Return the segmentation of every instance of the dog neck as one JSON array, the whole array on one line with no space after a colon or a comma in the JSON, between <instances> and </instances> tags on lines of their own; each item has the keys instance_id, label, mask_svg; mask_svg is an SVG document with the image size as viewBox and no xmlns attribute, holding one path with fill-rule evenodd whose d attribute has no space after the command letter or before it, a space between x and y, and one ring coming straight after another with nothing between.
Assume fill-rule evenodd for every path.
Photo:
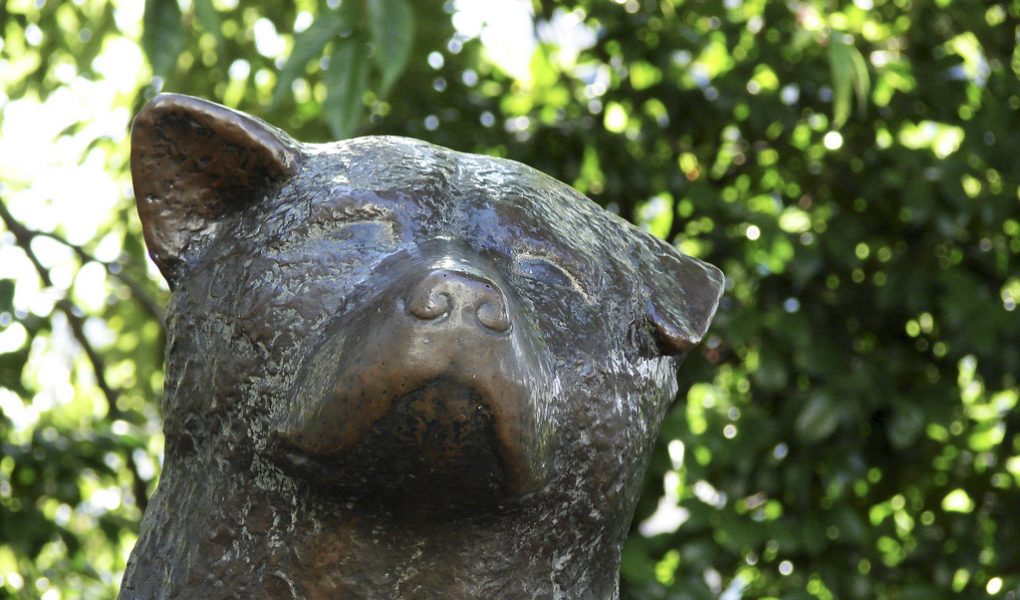
<instances>
[{"instance_id":1,"label":"dog neck","mask_svg":"<svg viewBox=\"0 0 1020 600\"><path fill-rule=\"evenodd\" d=\"M369 499L360 501L333 498L310 491L257 458L244 470L213 461L204 468L167 462L163 481L177 489L160 488L151 503L145 520L164 519L176 513L175 523L146 523L126 574L120 598L534 598L618 598L619 549L627 528L602 520L600 507L577 504L576 498L547 496L532 504L503 512L430 520L419 515L411 519L380 508Z\"/></svg>"}]
</instances>

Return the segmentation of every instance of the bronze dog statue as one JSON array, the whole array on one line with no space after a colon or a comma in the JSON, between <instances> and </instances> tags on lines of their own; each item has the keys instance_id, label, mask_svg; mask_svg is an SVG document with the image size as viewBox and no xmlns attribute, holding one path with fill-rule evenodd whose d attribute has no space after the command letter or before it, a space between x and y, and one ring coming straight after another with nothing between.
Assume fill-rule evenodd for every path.
<instances>
[{"instance_id":1,"label":"bronze dog statue","mask_svg":"<svg viewBox=\"0 0 1020 600\"><path fill-rule=\"evenodd\" d=\"M659 423L676 394L677 365L706 332L723 287L722 273L629 225L560 182L513 161L460 153L404 137L367 137L320 145L303 144L253 118L196 98L162 94L139 113L132 132L132 175L147 246L173 291L168 314L164 471L124 577L121 598L616 598L620 553Z\"/></svg>"}]
</instances>

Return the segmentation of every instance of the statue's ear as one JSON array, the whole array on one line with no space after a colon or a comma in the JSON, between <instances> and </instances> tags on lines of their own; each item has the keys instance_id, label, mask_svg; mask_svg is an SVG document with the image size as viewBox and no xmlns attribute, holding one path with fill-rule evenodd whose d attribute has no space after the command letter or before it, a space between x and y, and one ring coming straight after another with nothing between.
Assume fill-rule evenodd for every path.
<instances>
[{"instance_id":1,"label":"statue's ear","mask_svg":"<svg viewBox=\"0 0 1020 600\"><path fill-rule=\"evenodd\" d=\"M649 276L645 284L649 294L646 306L646 315L653 329L659 352L666 355L683 355L699 343L708 329L719 303L725 284L725 276L716 267L680 253L659 240L653 240L660 248L653 254Z\"/></svg>"},{"instance_id":2,"label":"statue's ear","mask_svg":"<svg viewBox=\"0 0 1020 600\"><path fill-rule=\"evenodd\" d=\"M132 127L131 169L137 206L149 252L172 289L177 284L189 265L195 261L208 241L213 238L223 219L233 211L262 199L297 169L302 156L297 143L284 133L256 119L211 102L183 95L162 94L146 105L136 117Z\"/></svg>"}]
</instances>

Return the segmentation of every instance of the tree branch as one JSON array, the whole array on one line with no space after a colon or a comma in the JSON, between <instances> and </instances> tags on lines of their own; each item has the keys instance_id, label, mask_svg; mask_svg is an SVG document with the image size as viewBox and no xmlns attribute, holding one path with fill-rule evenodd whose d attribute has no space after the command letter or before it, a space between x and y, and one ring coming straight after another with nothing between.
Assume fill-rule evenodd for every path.
<instances>
[{"instance_id":1,"label":"tree branch","mask_svg":"<svg viewBox=\"0 0 1020 600\"><path fill-rule=\"evenodd\" d=\"M138 302L147 314L163 326L163 311L153 297L146 292L140 284L123 273L121 266L118 262L109 262L98 259L82 247L72 243L57 234L50 232L31 230L19 224L29 238L42 237L51 239L72 250L82 263L94 262L103 266L109 274L128 288L134 300Z\"/></svg>"},{"instance_id":2,"label":"tree branch","mask_svg":"<svg viewBox=\"0 0 1020 600\"><path fill-rule=\"evenodd\" d=\"M63 298L56 303L56 308L65 314L74 337L82 348L90 362L97 384L104 396L108 409L108 418L118 418L124 413L119 409L116 402L121 392L110 385L105 375L105 363L102 357L85 335L82 311L67 298ZM31 241L39 234L27 228L15 219L7 209L5 202L0 198L0 219L15 238L16 242L33 265L45 287L54 287L49 271L41 262L30 247ZM132 487L136 502L141 510L145 510L147 503L145 484L129 452L127 464L132 476Z\"/></svg>"}]
</instances>

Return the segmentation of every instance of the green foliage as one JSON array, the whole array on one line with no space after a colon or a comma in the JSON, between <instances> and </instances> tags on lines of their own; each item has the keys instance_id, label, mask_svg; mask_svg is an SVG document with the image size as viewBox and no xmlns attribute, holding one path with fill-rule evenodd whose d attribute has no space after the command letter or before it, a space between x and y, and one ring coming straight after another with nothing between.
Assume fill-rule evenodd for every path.
<instances>
[{"instance_id":1,"label":"green foliage","mask_svg":"<svg viewBox=\"0 0 1020 600\"><path fill-rule=\"evenodd\" d=\"M833 103L834 110L833 125L838 128L843 125L849 117L852 91L862 115L866 106L870 85L870 81L866 63L859 50L854 46L852 37L844 35L832 35L829 41L829 57L834 92Z\"/></svg>"},{"instance_id":2,"label":"green foliage","mask_svg":"<svg viewBox=\"0 0 1020 600\"><path fill-rule=\"evenodd\" d=\"M407 64L413 40L413 15L409 0L379 0L367 2L369 18L369 29L375 48L374 59L381 73L380 87L382 95L386 95Z\"/></svg>"},{"instance_id":3,"label":"green foliage","mask_svg":"<svg viewBox=\"0 0 1020 600\"><path fill-rule=\"evenodd\" d=\"M334 134L341 138L350 137L360 121L363 110L362 96L367 87L367 68L368 64L366 46L357 38L352 38L336 46L330 57L330 68L324 76L326 95L323 109L326 120Z\"/></svg>"},{"instance_id":4,"label":"green foliage","mask_svg":"<svg viewBox=\"0 0 1020 600\"><path fill-rule=\"evenodd\" d=\"M307 29L294 35L293 48L279 75L279 79L273 95L273 107L279 106L291 93L291 85L297 77L303 75L309 62L320 57L327 43L339 36L340 31L351 26L352 17L349 10L326 10L318 16ZM341 72L346 69L355 67L352 63L338 62L336 72Z\"/></svg>"},{"instance_id":5,"label":"green foliage","mask_svg":"<svg viewBox=\"0 0 1020 600\"><path fill-rule=\"evenodd\" d=\"M173 70L184 43L184 28L181 11L177 0L146 0L143 23L142 46L150 62L154 75L164 76ZM207 4L200 9L196 7L201 22L206 25L215 11L211 11Z\"/></svg>"},{"instance_id":6,"label":"green foliage","mask_svg":"<svg viewBox=\"0 0 1020 600\"><path fill-rule=\"evenodd\" d=\"M515 158L550 173L685 250L724 268L728 292L708 339L682 368L683 396L666 420L623 560L625 598L878 598L1003 597L1020 592L1020 420L1017 410L1020 363L1020 128L1020 52L1015 44L1020 2L880 0L822 2L595 0L534 4L535 29L523 29L509 57L531 56L523 75L487 41L513 21L501 15L490 29L471 20L470 3L388 1L249 3L148 1L144 13L98 0L63 3L10 2L1 10L0 80L8 103L0 103L0 140L16 138L20 101L53 104L84 89L114 89L104 97L111 115L136 109L159 88L205 96L254 113L308 141L366 133L412 135L451 147ZM0 589L10 594L102 597L114 590L155 472L162 333L157 317L163 294L147 265L126 187L126 137L92 125L104 116L83 112L43 141L57 151L72 147L79 175L94 167L115 183L100 194L86 183L63 191L5 147L0 148L0 205L5 207L0 267ZM110 213L88 236L62 211L61 193ZM109 56L138 61L140 38L149 69L112 68Z\"/></svg>"},{"instance_id":7,"label":"green foliage","mask_svg":"<svg viewBox=\"0 0 1020 600\"><path fill-rule=\"evenodd\" d=\"M294 81L305 72L310 61L317 58L320 65L325 64L323 116L337 138L350 137L360 123L363 110L363 97L368 88L370 67L373 63L378 71L378 91L380 96L385 96L406 66L413 40L413 17L409 0L365 0L363 5L356 0L349 0L336 9L326 8L318 14L308 28L294 35L293 48L281 71L273 96L273 108L279 107L291 94ZM322 61L324 52L328 53L328 62Z\"/></svg>"}]
</instances>

